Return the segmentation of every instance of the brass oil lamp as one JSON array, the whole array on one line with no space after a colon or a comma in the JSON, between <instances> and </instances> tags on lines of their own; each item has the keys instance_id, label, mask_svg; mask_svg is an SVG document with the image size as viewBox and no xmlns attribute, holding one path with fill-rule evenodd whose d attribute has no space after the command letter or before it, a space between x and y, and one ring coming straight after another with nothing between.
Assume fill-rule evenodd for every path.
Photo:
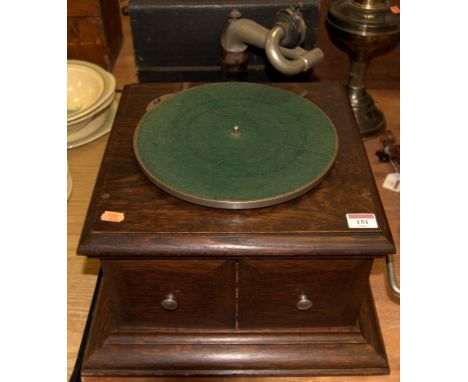
<instances>
[{"instance_id":1,"label":"brass oil lamp","mask_svg":"<svg viewBox=\"0 0 468 382\"><path fill-rule=\"evenodd\" d=\"M400 20L398 7L392 6L388 0L335 0L330 3L327 15L326 22L331 39L338 47L349 54L351 63L347 87L351 104L362 136L367 137L377 135L384 131L386 127L385 119L382 112L378 109L371 96L367 93L365 85L365 75L367 66L371 58L393 48L399 42Z\"/></svg>"}]
</instances>

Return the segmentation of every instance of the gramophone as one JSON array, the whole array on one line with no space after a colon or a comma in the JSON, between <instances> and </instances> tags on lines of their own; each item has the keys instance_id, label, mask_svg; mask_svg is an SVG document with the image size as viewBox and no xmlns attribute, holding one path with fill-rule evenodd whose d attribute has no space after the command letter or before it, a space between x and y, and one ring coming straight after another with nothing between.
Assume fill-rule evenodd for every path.
<instances>
[{"instance_id":1,"label":"gramophone","mask_svg":"<svg viewBox=\"0 0 468 382\"><path fill-rule=\"evenodd\" d=\"M231 81L211 84L177 83L142 83L125 86L87 214L77 253L100 260L102 276L99 280L81 365L81 381L96 382L106 379L180 377L352 375L388 374L389 365L368 278L375 258L391 258L396 249L345 88L336 83L295 83L261 84ZM266 50L269 61L288 72L305 71L322 59L320 50L297 48L302 25L298 8L288 8L277 15L276 23L270 30L240 17L239 12L231 11L227 28L222 40L227 66L232 75L237 64L241 70L247 44ZM293 37L290 48L282 45L289 31Z\"/></svg>"}]
</instances>

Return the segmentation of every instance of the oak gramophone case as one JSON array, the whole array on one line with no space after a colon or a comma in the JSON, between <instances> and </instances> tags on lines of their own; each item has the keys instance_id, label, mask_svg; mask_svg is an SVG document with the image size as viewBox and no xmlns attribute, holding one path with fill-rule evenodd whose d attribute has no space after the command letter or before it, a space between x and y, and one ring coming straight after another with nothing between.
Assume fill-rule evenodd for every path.
<instances>
[{"instance_id":1,"label":"oak gramophone case","mask_svg":"<svg viewBox=\"0 0 468 382\"><path fill-rule=\"evenodd\" d=\"M125 87L94 191L78 248L78 254L100 258L103 275L91 321L81 372L82 381L104 381L106 377L124 377L262 375L304 375L381 374L390 371L368 280L373 260L396 252L392 237L346 92L339 84L280 84L276 86L236 83L222 83L200 86L188 83L132 84ZM224 199L233 191L244 200L278 191L266 204L235 205ZM363 227L349 225L348 214L352 214L373 223ZM150 111L145 108L157 97L178 93ZM116 221L104 219L107 213L120 213L124 219ZM311 156L324 160L315 169L308 160ZM291 184L304 176L304 187ZM219 107L209 109L213 95ZM290 112L270 109L279 104ZM217 202L217 208L209 207L207 200ZM199 182L200 177L211 178L211 182ZM254 180L253 187L242 188ZM290 193L282 187L292 186Z\"/></svg>"}]
</instances>

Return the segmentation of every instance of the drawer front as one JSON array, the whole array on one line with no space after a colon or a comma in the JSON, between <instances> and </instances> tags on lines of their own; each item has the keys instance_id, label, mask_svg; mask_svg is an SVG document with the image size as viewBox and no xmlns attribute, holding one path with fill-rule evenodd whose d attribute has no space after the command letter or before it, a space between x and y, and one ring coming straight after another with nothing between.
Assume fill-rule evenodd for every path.
<instances>
[{"instance_id":1,"label":"drawer front","mask_svg":"<svg viewBox=\"0 0 468 382\"><path fill-rule=\"evenodd\" d=\"M220 260L104 260L102 264L103 273L108 284L112 303L117 322L125 326L142 326L166 328L235 328L235 262Z\"/></svg>"},{"instance_id":2,"label":"drawer front","mask_svg":"<svg viewBox=\"0 0 468 382\"><path fill-rule=\"evenodd\" d=\"M325 326L336 326L353 325L356 321L359 310L368 280L372 260L364 260L241 260L239 266L239 329L277 328L301 328Z\"/></svg>"}]
</instances>

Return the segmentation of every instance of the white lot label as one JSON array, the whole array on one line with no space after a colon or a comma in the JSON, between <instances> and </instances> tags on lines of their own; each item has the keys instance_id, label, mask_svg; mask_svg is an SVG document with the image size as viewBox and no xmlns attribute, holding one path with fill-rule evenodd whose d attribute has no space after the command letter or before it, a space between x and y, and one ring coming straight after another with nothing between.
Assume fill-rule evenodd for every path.
<instances>
[{"instance_id":1,"label":"white lot label","mask_svg":"<svg viewBox=\"0 0 468 382\"><path fill-rule=\"evenodd\" d=\"M349 228L378 228L378 225L374 214L368 213L349 213L351 214L346 214L348 225Z\"/></svg>"},{"instance_id":2,"label":"white lot label","mask_svg":"<svg viewBox=\"0 0 468 382\"><path fill-rule=\"evenodd\" d=\"M390 190L397 192L400 192L400 174L398 173L392 173L387 175L383 184L383 187Z\"/></svg>"}]
</instances>

